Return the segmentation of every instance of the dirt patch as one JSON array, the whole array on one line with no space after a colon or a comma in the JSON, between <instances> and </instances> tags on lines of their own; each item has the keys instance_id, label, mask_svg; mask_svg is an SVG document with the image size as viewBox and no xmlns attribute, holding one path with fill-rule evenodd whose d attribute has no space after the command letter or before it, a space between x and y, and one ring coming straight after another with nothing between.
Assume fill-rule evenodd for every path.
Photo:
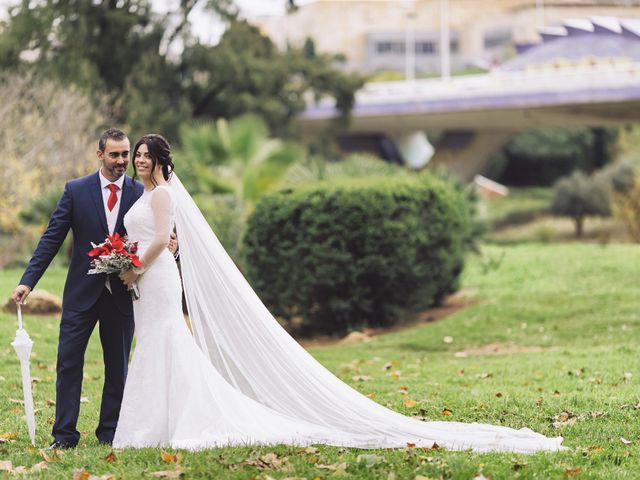
<instances>
[{"instance_id":1,"label":"dirt patch","mask_svg":"<svg viewBox=\"0 0 640 480\"><path fill-rule=\"evenodd\" d=\"M447 297L441 306L417 312L409 316L408 320L398 325L388 327L366 328L362 330L362 333L369 337L398 332L413 328L420 325L437 321L442 319L478 302L475 298L477 290L473 289L463 289ZM330 346L338 344L345 337L323 336L319 336L311 338L295 338L304 348L323 346Z\"/></svg>"}]
</instances>

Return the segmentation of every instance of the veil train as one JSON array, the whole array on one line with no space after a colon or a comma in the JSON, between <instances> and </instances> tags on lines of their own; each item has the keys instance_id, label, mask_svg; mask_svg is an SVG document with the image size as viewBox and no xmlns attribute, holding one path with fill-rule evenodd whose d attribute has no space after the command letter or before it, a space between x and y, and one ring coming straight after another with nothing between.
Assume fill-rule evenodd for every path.
<instances>
[{"instance_id":1,"label":"veil train","mask_svg":"<svg viewBox=\"0 0 640 480\"><path fill-rule=\"evenodd\" d=\"M267 309L228 255L186 189L174 172L169 183L177 205L176 226L179 237L183 285L194 338L214 366L228 382L245 395L291 418L333 429L349 445L362 442L362 438L371 439L358 446L365 448L403 448L409 443L430 448L434 442L443 447L457 450L530 452L561 450L562 437L550 438L525 428L518 430L506 427L474 423L444 422L423 422L387 409L348 386L321 365L285 331Z\"/></svg>"}]
</instances>

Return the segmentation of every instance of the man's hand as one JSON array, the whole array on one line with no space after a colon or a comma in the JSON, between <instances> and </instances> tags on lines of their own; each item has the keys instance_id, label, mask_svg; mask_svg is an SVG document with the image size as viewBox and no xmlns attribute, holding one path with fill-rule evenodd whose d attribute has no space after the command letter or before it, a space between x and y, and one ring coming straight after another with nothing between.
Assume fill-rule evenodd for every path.
<instances>
[{"instance_id":1,"label":"man's hand","mask_svg":"<svg viewBox=\"0 0 640 480\"><path fill-rule=\"evenodd\" d=\"M139 275L132 270L128 270L119 274L119 277L127 286L130 289L135 281L138 279Z\"/></svg>"},{"instance_id":2,"label":"man's hand","mask_svg":"<svg viewBox=\"0 0 640 480\"><path fill-rule=\"evenodd\" d=\"M26 285L20 285L15 288L12 294L12 298L15 303L25 304L26 299L31 292L31 288Z\"/></svg>"},{"instance_id":3,"label":"man's hand","mask_svg":"<svg viewBox=\"0 0 640 480\"><path fill-rule=\"evenodd\" d=\"M178 244L177 237L174 231L170 235L170 237L168 247L169 251L175 256L178 249Z\"/></svg>"}]
</instances>

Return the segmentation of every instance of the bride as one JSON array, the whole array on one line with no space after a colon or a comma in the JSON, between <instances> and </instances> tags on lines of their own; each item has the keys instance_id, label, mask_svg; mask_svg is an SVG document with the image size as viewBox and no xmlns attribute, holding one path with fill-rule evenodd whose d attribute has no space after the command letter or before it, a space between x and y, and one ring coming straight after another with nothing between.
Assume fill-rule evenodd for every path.
<instances>
[{"instance_id":1,"label":"bride","mask_svg":"<svg viewBox=\"0 0 640 480\"><path fill-rule=\"evenodd\" d=\"M118 425L113 443L113 447L165 447L199 449L232 445L283 444L303 445L314 444L367 448L401 448L410 443L430 448L434 443L446 448L457 450L530 452L560 450L562 437L548 438L531 430L473 423L439 422L421 422L385 408L354 390L329 372L289 336L268 311L229 257L173 170L170 148L163 136L151 134L141 138L134 147L134 170L143 182L146 191L125 216L124 223L130 239L138 242L143 268L139 272L127 271L120 276L127 285L138 284L141 298L133 303L137 341L127 378ZM182 283L174 258L165 247L175 224L180 242ZM183 286L193 333L189 329L182 315L181 295Z\"/></svg>"}]
</instances>

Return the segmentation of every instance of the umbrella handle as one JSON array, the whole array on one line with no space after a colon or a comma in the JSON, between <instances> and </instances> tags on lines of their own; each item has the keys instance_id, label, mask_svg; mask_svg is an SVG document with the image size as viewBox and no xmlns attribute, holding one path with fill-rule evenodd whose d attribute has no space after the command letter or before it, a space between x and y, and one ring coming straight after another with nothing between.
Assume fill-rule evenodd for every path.
<instances>
[{"instance_id":1,"label":"umbrella handle","mask_svg":"<svg viewBox=\"0 0 640 480\"><path fill-rule=\"evenodd\" d=\"M15 305L17 305L17 313L18 323L19 329L23 329L23 322L22 317L21 306L19 302Z\"/></svg>"}]
</instances>

